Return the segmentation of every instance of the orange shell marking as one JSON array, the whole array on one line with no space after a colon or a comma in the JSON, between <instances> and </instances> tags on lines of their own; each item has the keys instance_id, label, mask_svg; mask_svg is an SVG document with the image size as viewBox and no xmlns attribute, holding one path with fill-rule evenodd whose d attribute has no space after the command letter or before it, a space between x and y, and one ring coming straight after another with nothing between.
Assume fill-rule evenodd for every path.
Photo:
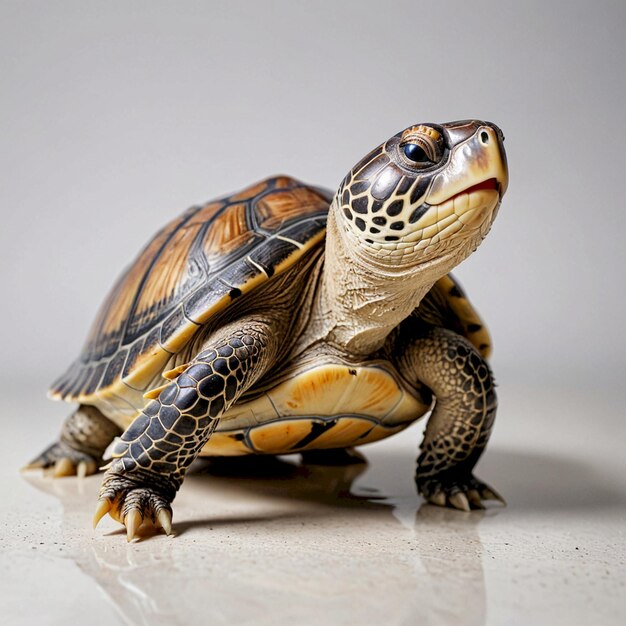
<instances>
[{"instance_id":1,"label":"orange shell marking","mask_svg":"<svg viewBox=\"0 0 626 626\"><path fill-rule=\"evenodd\" d=\"M382 362L353 368L345 365L333 364L321 365L295 375L254 400L236 405L223 416L216 432L202 451L203 455L237 455L249 453L286 454L302 450L349 447L378 440L398 432L423 415L429 408L412 395L395 377L389 365Z\"/></svg>"}]
</instances>

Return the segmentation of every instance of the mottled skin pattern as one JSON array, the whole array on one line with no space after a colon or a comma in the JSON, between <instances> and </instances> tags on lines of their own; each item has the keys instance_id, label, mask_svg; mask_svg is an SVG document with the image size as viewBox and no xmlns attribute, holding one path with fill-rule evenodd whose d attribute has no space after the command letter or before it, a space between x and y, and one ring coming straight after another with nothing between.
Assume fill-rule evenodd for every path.
<instances>
[{"instance_id":1,"label":"mottled skin pattern","mask_svg":"<svg viewBox=\"0 0 626 626\"><path fill-rule=\"evenodd\" d=\"M102 461L103 454L115 437L122 434L120 428L105 416L94 406L82 405L64 421L59 440L44 450L38 458L31 463L32 467L45 467L55 466L55 476L59 477L76 473L83 476L94 473Z\"/></svg>"},{"instance_id":2,"label":"mottled skin pattern","mask_svg":"<svg viewBox=\"0 0 626 626\"><path fill-rule=\"evenodd\" d=\"M170 504L182 482L186 471L216 427L218 418L227 410L243 390L251 386L265 371L275 354L277 343L269 340L270 329L264 324L251 320L238 320L237 324L226 326L210 346L200 352L192 364L162 391L157 399L152 401L124 434L113 453L116 457L110 465L100 492L100 498L112 500L118 498L123 501L120 518L124 519L132 509L140 511L142 516L148 515L154 520L161 509L170 510ZM137 486L143 482L150 482L151 490Z\"/></svg>"},{"instance_id":3,"label":"mottled skin pattern","mask_svg":"<svg viewBox=\"0 0 626 626\"><path fill-rule=\"evenodd\" d=\"M55 466L56 475L93 472L106 446L120 433L112 422L121 406L136 406L143 389L152 400L140 405L139 414L117 441L103 481L94 523L107 513L126 525L129 541L146 518L171 532L171 503L190 466L230 408L270 376L297 363L309 353L342 355L343 360L364 365L385 358L416 396L432 395L434 406L420 449L416 478L417 490L433 503L463 510L483 507L482 500L500 497L472 474L489 437L497 408L492 375L485 358L489 351L488 336L448 272L476 249L491 227L508 181L501 131L492 123L470 120L441 125L419 124L397 134L367 155L347 174L329 208L324 254L320 255L324 193L284 177L274 178L221 201L192 209L161 231L113 291L99 317L83 355L52 389L59 398L94 404L105 411L83 406L66 421L60 442L47 449L32 465ZM152 370L172 381L163 387L144 378ZM320 438L313 423L307 442ZM197 267L205 267L204 283ZM337 418L346 413L338 404Z\"/></svg>"},{"instance_id":4,"label":"mottled skin pattern","mask_svg":"<svg viewBox=\"0 0 626 626\"><path fill-rule=\"evenodd\" d=\"M410 331L402 329L401 335L405 348L399 360L399 369L409 379L422 381L435 394L436 402L421 445L416 476L417 490L429 500L440 505L450 504L458 508L469 508L468 504L476 508L482 508L481 498L488 499L495 496L494 491L473 476L472 471L487 443L493 426L497 405L494 382L489 366L474 346L465 338L447 329L412 321Z\"/></svg>"},{"instance_id":5,"label":"mottled skin pattern","mask_svg":"<svg viewBox=\"0 0 626 626\"><path fill-rule=\"evenodd\" d=\"M408 225L413 224L425 213L429 206L421 204L415 208L416 202L423 197L430 181L404 176L401 170L391 162L387 154L398 142L399 134L373 154L373 159L360 168L357 166L354 171L344 182L341 189L342 210L346 218L354 223L361 232L370 235L369 240L380 239L387 241L398 241ZM373 185L367 180L373 174L379 174Z\"/></svg>"}]
</instances>

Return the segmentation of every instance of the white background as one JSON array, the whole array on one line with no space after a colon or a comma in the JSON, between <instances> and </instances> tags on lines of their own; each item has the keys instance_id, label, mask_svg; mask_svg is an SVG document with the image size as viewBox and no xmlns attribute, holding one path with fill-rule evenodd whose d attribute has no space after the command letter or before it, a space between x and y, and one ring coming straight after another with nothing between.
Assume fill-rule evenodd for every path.
<instances>
[{"instance_id":1,"label":"white background","mask_svg":"<svg viewBox=\"0 0 626 626\"><path fill-rule=\"evenodd\" d=\"M7 384L28 379L33 393L40 393L75 358L98 306L120 270L159 227L188 206L237 189L267 175L283 172L313 183L334 188L362 154L411 123L475 117L495 121L505 132L512 180L491 236L456 273L495 335L494 370L501 379L578 386L584 381L612 384L621 380L625 338L624 255L625 99L625 3L618 1L556 3L534 2L183 2L4 2L0 6L1 170L0 207L2 378Z\"/></svg>"}]
</instances>

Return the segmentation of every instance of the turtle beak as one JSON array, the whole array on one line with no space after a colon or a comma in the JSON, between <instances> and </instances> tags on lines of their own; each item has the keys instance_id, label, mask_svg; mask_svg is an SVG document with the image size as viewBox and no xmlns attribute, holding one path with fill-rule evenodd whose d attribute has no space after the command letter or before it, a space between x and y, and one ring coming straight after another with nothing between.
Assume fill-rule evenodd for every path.
<instances>
[{"instance_id":1,"label":"turtle beak","mask_svg":"<svg viewBox=\"0 0 626 626\"><path fill-rule=\"evenodd\" d=\"M496 179L498 183L498 189L501 199L508 188L509 177L507 157L504 147L504 135L501 129L494 124L486 123L492 130L495 135L498 147L500 158L500 165Z\"/></svg>"},{"instance_id":2,"label":"turtle beak","mask_svg":"<svg viewBox=\"0 0 626 626\"><path fill-rule=\"evenodd\" d=\"M503 145L503 133L497 126L488 122L474 122L463 127L464 133L456 128L452 134L457 143L452 148L448 164L434 179L426 201L430 204L440 204L452 197L469 189L494 182L501 199L508 187L508 171L506 155Z\"/></svg>"}]
</instances>

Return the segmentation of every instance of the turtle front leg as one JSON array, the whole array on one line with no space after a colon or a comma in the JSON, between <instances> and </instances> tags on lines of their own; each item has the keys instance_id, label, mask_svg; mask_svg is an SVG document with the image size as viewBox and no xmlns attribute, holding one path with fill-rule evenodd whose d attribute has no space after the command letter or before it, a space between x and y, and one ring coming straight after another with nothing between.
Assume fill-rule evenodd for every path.
<instances>
[{"instance_id":1,"label":"turtle front leg","mask_svg":"<svg viewBox=\"0 0 626 626\"><path fill-rule=\"evenodd\" d=\"M273 361L276 350L276 343L265 324L250 322L226 327L197 356L186 370L165 388L156 399L150 402L122 436L113 453L114 458L106 472L100 492L100 498L94 519L94 527L106 513L126 526L128 541L134 537L137 529L146 519L163 528L168 535L171 531L171 504L183 480L187 469L205 444L216 427L220 417L236 400L240 394L262 375Z\"/></svg>"},{"instance_id":2,"label":"turtle front leg","mask_svg":"<svg viewBox=\"0 0 626 626\"><path fill-rule=\"evenodd\" d=\"M497 405L494 381L488 364L469 341L450 330L436 327L424 327L410 340L399 360L400 371L408 378L421 381L429 387L435 396L435 406L430 417L420 449L416 479L418 491L431 503L468 511L472 508L483 509L482 500L494 499L504 502L496 492L474 476L473 469L487 444L494 422Z\"/></svg>"},{"instance_id":3,"label":"turtle front leg","mask_svg":"<svg viewBox=\"0 0 626 626\"><path fill-rule=\"evenodd\" d=\"M103 415L95 406L82 405L64 421L59 439L47 448L33 460L23 468L23 470L53 467L53 474L55 478L77 474L79 477L95 473L102 462L102 456L114 438L122 433L121 429L113 422Z\"/></svg>"}]
</instances>

